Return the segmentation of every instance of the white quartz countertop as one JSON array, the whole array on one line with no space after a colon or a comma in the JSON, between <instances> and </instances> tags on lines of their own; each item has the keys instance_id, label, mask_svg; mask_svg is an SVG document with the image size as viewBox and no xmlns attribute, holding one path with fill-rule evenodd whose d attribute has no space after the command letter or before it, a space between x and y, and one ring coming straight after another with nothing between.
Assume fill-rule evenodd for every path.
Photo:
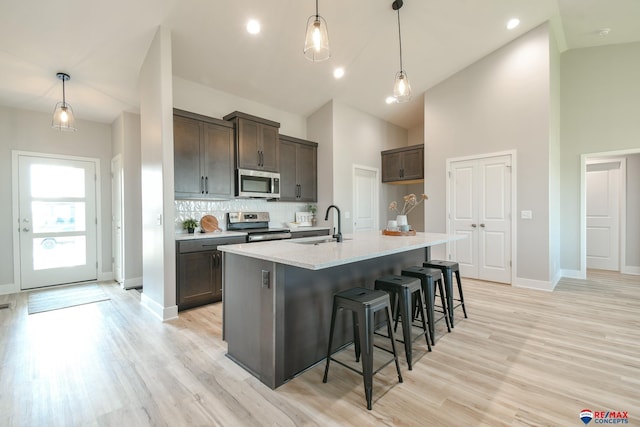
<instances>
[{"instance_id":1,"label":"white quartz countertop","mask_svg":"<svg viewBox=\"0 0 640 427\"><path fill-rule=\"evenodd\" d=\"M246 232L226 231L216 231L212 232L204 233L198 232L190 234L186 233L180 233L175 235L175 240L190 240L215 238L236 237L240 237L248 235Z\"/></svg>"},{"instance_id":2,"label":"white quartz countertop","mask_svg":"<svg viewBox=\"0 0 640 427\"><path fill-rule=\"evenodd\" d=\"M334 241L326 242L328 236L321 236L290 240L284 240L226 245L217 248L223 252L255 258L312 270L317 270L355 262L387 255L395 254L461 239L466 236L419 232L414 236L387 236L378 231L371 231L345 236L342 244Z\"/></svg>"}]
</instances>

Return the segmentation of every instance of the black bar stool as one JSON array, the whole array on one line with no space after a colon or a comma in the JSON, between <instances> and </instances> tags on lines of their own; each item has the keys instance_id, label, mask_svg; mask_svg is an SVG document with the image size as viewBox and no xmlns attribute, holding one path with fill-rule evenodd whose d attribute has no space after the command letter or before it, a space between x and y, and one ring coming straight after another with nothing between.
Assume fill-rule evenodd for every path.
<instances>
[{"instance_id":1,"label":"black bar stool","mask_svg":"<svg viewBox=\"0 0 640 427\"><path fill-rule=\"evenodd\" d=\"M454 309L461 306L463 310L464 316L466 319L468 317L466 312L460 276L459 266L458 262L437 260L431 260L423 263L423 267L435 268L441 271L444 279L447 302L447 309L451 326L451 328L454 328ZM453 273L455 273L458 288L459 298L455 300L453 289ZM459 304L454 306L454 301L459 301Z\"/></svg>"},{"instance_id":2,"label":"black bar stool","mask_svg":"<svg viewBox=\"0 0 640 427\"><path fill-rule=\"evenodd\" d=\"M429 338L429 331L426 324L426 315L424 310L425 300L420 280L411 277L392 275L388 275L380 278L375 281L375 289L383 290L389 293L392 307L396 308L396 297L398 302L400 318L402 322L403 338L408 367L412 371L412 340L411 336L412 328L413 311L412 298L415 294L421 308L422 327L428 348L428 352L432 350Z\"/></svg>"},{"instance_id":3,"label":"black bar stool","mask_svg":"<svg viewBox=\"0 0 640 427\"><path fill-rule=\"evenodd\" d=\"M336 362L358 373L363 376L367 409L372 410L372 383L373 375L393 361L395 362L399 383L403 382L400 370L391 321L390 297L386 292L362 288L352 288L334 294L330 333L323 383L327 382L330 360ZM362 371L357 370L346 364L332 357L332 346L337 312L342 309L352 310L353 319L353 327L356 362L361 356ZM373 371L373 355L375 324L374 314L382 309L385 313L388 333L392 346L392 351L376 346L374 346L395 356L375 371Z\"/></svg>"},{"instance_id":4,"label":"black bar stool","mask_svg":"<svg viewBox=\"0 0 640 427\"><path fill-rule=\"evenodd\" d=\"M451 332L448 315L446 309L445 294L443 288L441 270L425 267L415 266L405 268L401 271L402 276L414 277L420 279L424 295L425 295L427 320L432 345L435 345L435 323L443 319L445 320L448 332ZM441 306L435 306L435 299L436 295L435 288L438 285L438 292L441 302ZM435 314L436 311L443 314L436 319Z\"/></svg>"}]
</instances>

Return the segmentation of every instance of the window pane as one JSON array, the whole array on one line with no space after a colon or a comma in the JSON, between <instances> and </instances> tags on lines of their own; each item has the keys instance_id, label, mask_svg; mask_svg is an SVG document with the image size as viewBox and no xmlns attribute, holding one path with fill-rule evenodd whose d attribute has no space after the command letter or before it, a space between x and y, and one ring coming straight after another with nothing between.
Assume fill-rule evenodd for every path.
<instances>
[{"instance_id":1,"label":"window pane","mask_svg":"<svg viewBox=\"0 0 640 427\"><path fill-rule=\"evenodd\" d=\"M32 204L33 233L40 233L75 232L85 231L86 227L85 218L85 202L57 202L35 201Z\"/></svg>"},{"instance_id":2,"label":"window pane","mask_svg":"<svg viewBox=\"0 0 640 427\"><path fill-rule=\"evenodd\" d=\"M38 270L63 267L77 266L86 264L86 257L85 252L86 244L86 240L85 236L72 236L68 237L61 237L33 238L33 266L34 270Z\"/></svg>"},{"instance_id":3,"label":"window pane","mask_svg":"<svg viewBox=\"0 0 640 427\"><path fill-rule=\"evenodd\" d=\"M62 197L75 198L85 198L85 190L84 186L85 180L85 170L82 168L41 164L33 164L30 169L31 187L31 196L35 198L58 198Z\"/></svg>"}]
</instances>

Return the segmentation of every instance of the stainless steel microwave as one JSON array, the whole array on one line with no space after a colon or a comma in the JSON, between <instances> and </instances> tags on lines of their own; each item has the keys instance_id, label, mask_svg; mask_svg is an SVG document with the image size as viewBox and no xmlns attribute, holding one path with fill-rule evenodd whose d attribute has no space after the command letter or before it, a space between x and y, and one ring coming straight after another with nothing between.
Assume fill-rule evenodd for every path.
<instances>
[{"instance_id":1,"label":"stainless steel microwave","mask_svg":"<svg viewBox=\"0 0 640 427\"><path fill-rule=\"evenodd\" d=\"M240 197L261 198L280 198L280 173L272 172L244 169L237 169L236 196Z\"/></svg>"}]
</instances>

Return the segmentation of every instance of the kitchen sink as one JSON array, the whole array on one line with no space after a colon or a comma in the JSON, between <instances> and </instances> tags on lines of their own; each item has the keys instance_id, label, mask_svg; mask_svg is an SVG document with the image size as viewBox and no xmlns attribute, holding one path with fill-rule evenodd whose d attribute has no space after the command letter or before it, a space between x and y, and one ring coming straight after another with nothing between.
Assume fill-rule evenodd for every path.
<instances>
[{"instance_id":1,"label":"kitchen sink","mask_svg":"<svg viewBox=\"0 0 640 427\"><path fill-rule=\"evenodd\" d=\"M335 238L328 236L323 236L319 237L315 237L303 238L290 240L290 242L298 244L313 245L318 245L324 243L329 243L336 242ZM351 238L343 238L343 242L347 240L351 240Z\"/></svg>"}]
</instances>

